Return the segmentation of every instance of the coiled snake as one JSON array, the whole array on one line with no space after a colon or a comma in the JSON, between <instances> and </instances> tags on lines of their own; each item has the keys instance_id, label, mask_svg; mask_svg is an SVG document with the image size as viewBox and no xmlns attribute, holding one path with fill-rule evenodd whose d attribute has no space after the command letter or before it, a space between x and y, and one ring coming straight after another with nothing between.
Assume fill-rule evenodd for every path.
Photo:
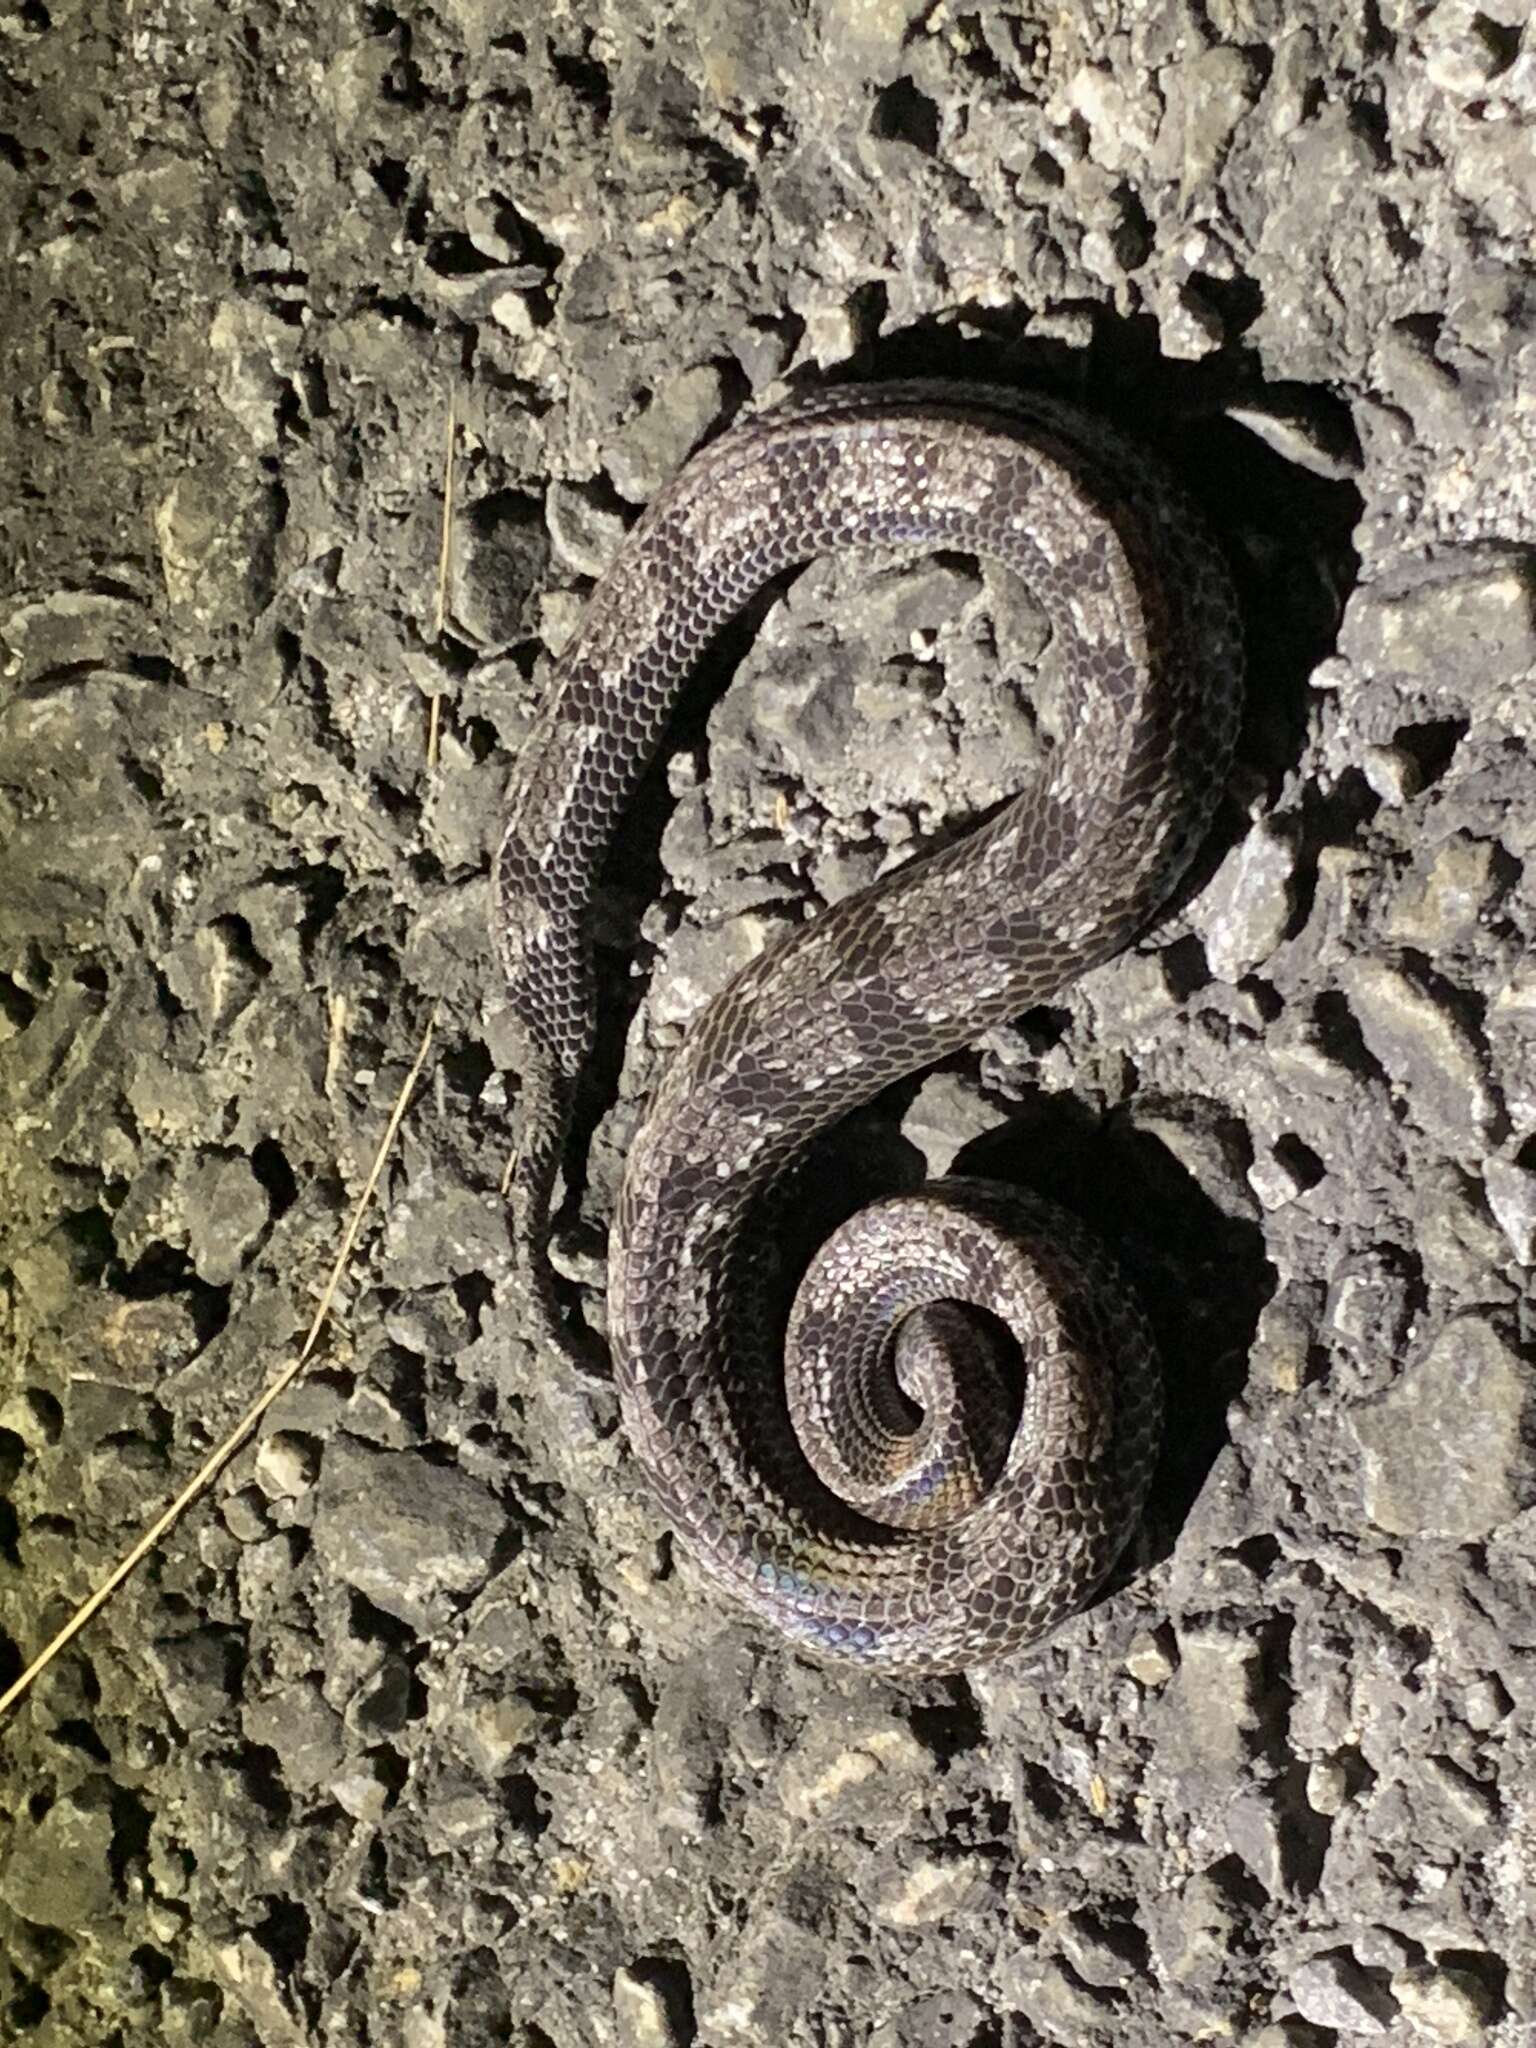
<instances>
[{"instance_id":1,"label":"coiled snake","mask_svg":"<svg viewBox=\"0 0 1536 2048\"><path fill-rule=\"evenodd\" d=\"M1031 1197L960 1179L864 1208L815 1257L785 1325L765 1275L786 1179L816 1133L896 1079L955 1051L1122 949L1159 907L1207 826L1231 756L1242 670L1236 611L1220 555L1187 501L1151 458L1067 404L966 386L861 386L790 402L722 435L656 497L599 583L514 775L495 870L495 935L519 1045L521 1132L511 1195L512 1234L546 1321L560 1319L548 1262L551 1204L576 1081L592 1045L594 996L587 914L602 855L694 661L714 632L781 571L833 550L962 551L997 560L1027 581L1049 617L1065 683L1061 741L1025 791L972 833L842 901L751 963L697 1018L656 1093L629 1156L610 1252L610 1331L623 1416L658 1503L707 1570L802 1646L894 1671L945 1671L1004 1652L1051 1629L1095 1592L1138 1519L1156 1450L1161 1388L1145 1323L1103 1253L1073 1221Z\"/></svg>"}]
</instances>

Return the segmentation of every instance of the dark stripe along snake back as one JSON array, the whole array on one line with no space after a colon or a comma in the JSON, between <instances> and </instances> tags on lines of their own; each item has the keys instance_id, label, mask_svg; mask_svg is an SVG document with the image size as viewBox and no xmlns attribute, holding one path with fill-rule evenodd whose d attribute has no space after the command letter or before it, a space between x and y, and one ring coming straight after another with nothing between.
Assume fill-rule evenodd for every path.
<instances>
[{"instance_id":1,"label":"dark stripe along snake back","mask_svg":"<svg viewBox=\"0 0 1536 2048\"><path fill-rule=\"evenodd\" d=\"M836 904L750 964L697 1018L663 1078L630 1152L610 1249L610 1330L624 1419L659 1505L706 1570L802 1647L894 1672L948 1672L1042 1636L1095 1593L1138 1520L1157 1447L1161 1384L1146 1327L1105 1254L1073 1220L1031 1197L958 1179L860 1210L815 1258L790 1313L786 1367L783 1306L769 1295L776 1194L816 1133L893 1081L956 1051L1122 949L1156 912L1206 830L1230 762L1242 677L1237 611L1221 556L1193 509L1154 459L1069 405L997 390L924 384L857 387L796 400L724 433L656 497L599 583L514 774L495 872L495 942L507 978L521 1080L511 1232L545 1322L560 1324L549 1264L550 1210L574 1087L594 1036L588 908L610 833L662 735L673 699L707 640L773 577L824 553L963 551L1017 572L1046 611L1062 679L1061 739L1024 792L969 835Z\"/></svg>"}]
</instances>

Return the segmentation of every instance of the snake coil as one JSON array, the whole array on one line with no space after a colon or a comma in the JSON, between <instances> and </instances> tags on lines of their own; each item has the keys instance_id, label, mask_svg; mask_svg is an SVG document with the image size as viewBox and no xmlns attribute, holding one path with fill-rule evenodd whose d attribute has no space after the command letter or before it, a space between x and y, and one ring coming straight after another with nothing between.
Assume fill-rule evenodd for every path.
<instances>
[{"instance_id":1,"label":"snake coil","mask_svg":"<svg viewBox=\"0 0 1536 2048\"><path fill-rule=\"evenodd\" d=\"M789 1317L787 1371L767 1275L776 1196L816 1133L896 1079L949 1055L1121 950L1159 907L1206 829L1231 758L1242 674L1237 612L1221 555L1192 507L1155 461L1090 416L1059 402L970 387L888 384L832 392L764 412L699 453L647 509L597 588L514 774L495 871L494 935L520 1040L520 1149L510 1197L513 1234L547 1319L558 1316L547 1264L551 1201L575 1083L592 1045L594 1000L587 918L600 860L692 664L715 631L781 571L828 552L960 550L997 561L1028 583L1049 619L1064 686L1063 739L1023 792L976 831L840 902L751 963L698 1017L659 1086L629 1156L610 1251L610 1328L625 1423L658 1503L708 1573L802 1646L892 1671L944 1671L1000 1654L1050 1630L1094 1593L1139 1517L1157 1445L1161 1391L1148 1330L1106 1255L1077 1223L1033 1198L956 1180L861 1210L814 1259Z\"/></svg>"}]
</instances>

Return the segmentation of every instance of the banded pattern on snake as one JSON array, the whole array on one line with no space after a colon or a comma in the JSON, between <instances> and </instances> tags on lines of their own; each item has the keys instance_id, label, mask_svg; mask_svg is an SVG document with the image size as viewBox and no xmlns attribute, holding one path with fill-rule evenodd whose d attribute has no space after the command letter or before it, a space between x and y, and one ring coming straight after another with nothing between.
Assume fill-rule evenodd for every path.
<instances>
[{"instance_id":1,"label":"banded pattern on snake","mask_svg":"<svg viewBox=\"0 0 1536 2048\"><path fill-rule=\"evenodd\" d=\"M1021 575L1047 613L1064 682L1063 738L1023 792L969 835L838 903L754 961L697 1018L661 1082L630 1153L610 1251L610 1329L624 1420L659 1506L710 1574L803 1647L895 1672L952 1671L1048 1633L1097 1590L1140 1515L1160 1425L1160 1382L1145 1322L1104 1254L1077 1223L1036 1199L973 1181L950 1181L861 1210L814 1259L786 1324L766 1280L777 1203L813 1136L896 1079L954 1052L1124 948L1162 903L1208 826L1233 747L1242 672L1236 607L1218 548L1159 463L1075 407L989 388L922 385L859 386L789 402L723 434L656 497L599 583L513 776L494 876L494 933L519 1042L520 1148L511 1189L512 1238L551 1326L561 1317L548 1264L550 1210L573 1094L595 1030L588 908L605 848L695 660L715 631L781 571L832 551L966 551Z\"/></svg>"}]
</instances>

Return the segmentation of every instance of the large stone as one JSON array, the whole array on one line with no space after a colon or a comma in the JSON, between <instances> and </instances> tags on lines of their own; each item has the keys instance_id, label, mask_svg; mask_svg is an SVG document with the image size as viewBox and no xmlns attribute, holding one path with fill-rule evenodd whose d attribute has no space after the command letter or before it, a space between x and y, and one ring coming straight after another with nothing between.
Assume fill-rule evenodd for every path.
<instances>
[{"instance_id":1,"label":"large stone","mask_svg":"<svg viewBox=\"0 0 1536 2048\"><path fill-rule=\"evenodd\" d=\"M237 1691L242 1661L239 1642L235 1632L204 1625L180 1636L151 1638L143 1647L143 1660L177 1724L190 1732L212 1723L229 1708L231 1695Z\"/></svg>"},{"instance_id":2,"label":"large stone","mask_svg":"<svg viewBox=\"0 0 1536 2048\"><path fill-rule=\"evenodd\" d=\"M656 1981L655 1968L636 1970L621 1966L613 1975L614 2015L622 2048L678 2048L685 2037L676 2027L664 1983Z\"/></svg>"},{"instance_id":3,"label":"large stone","mask_svg":"<svg viewBox=\"0 0 1536 2048\"><path fill-rule=\"evenodd\" d=\"M1266 822L1259 822L1223 862L1189 910L1190 921L1203 942L1211 972L1224 981L1235 982L1265 961L1282 939L1294 907L1295 852L1290 843Z\"/></svg>"},{"instance_id":4,"label":"large stone","mask_svg":"<svg viewBox=\"0 0 1536 2048\"><path fill-rule=\"evenodd\" d=\"M909 1929L941 1923L960 1924L986 1894L987 1866L977 1855L954 1858L920 1858L903 1869L884 1890L876 1905L878 1917L893 1927Z\"/></svg>"},{"instance_id":5,"label":"large stone","mask_svg":"<svg viewBox=\"0 0 1536 2048\"><path fill-rule=\"evenodd\" d=\"M606 466L620 494L634 504L645 504L680 467L688 454L720 416L724 396L720 373L709 365L684 370L666 383L606 454Z\"/></svg>"},{"instance_id":6,"label":"large stone","mask_svg":"<svg viewBox=\"0 0 1536 2048\"><path fill-rule=\"evenodd\" d=\"M941 1072L927 1076L902 1121L902 1135L922 1152L930 1177L950 1173L957 1156L970 1142L998 1128L1005 1114L991 1102L963 1075Z\"/></svg>"},{"instance_id":7,"label":"large stone","mask_svg":"<svg viewBox=\"0 0 1536 2048\"><path fill-rule=\"evenodd\" d=\"M1356 593L1347 608L1339 640L1344 654L1370 672L1397 674L1478 708L1495 703L1515 678L1536 664L1536 584L1530 555L1511 553L1482 560L1470 557L1446 573L1394 590L1367 588Z\"/></svg>"},{"instance_id":8,"label":"large stone","mask_svg":"<svg viewBox=\"0 0 1536 2048\"><path fill-rule=\"evenodd\" d=\"M1471 1969L1460 1967L1437 1967L1426 1964L1402 1971L1392 1979L1392 1989L1405 2018L1428 2040L1454 2044L1473 2044L1484 2040L1486 2026L1499 2002L1487 1983Z\"/></svg>"},{"instance_id":9,"label":"large stone","mask_svg":"<svg viewBox=\"0 0 1536 2048\"><path fill-rule=\"evenodd\" d=\"M991 2009L970 1993L958 1989L922 1996L876 2028L869 2038L869 2048L974 2048L975 2042L986 2039L991 2020Z\"/></svg>"},{"instance_id":10,"label":"large stone","mask_svg":"<svg viewBox=\"0 0 1536 2048\"><path fill-rule=\"evenodd\" d=\"M384 1244L385 1266L390 1284L400 1288L428 1287L464 1273L493 1270L505 1259L507 1238L504 1205L495 1191L471 1187L428 1167L413 1175L407 1188L393 1202L385 1228Z\"/></svg>"},{"instance_id":11,"label":"large stone","mask_svg":"<svg viewBox=\"0 0 1536 2048\"><path fill-rule=\"evenodd\" d=\"M1434 86L1459 101L1485 98L1492 82L1509 62L1507 54L1500 45L1496 24L1468 0L1440 0L1419 25L1415 37L1423 53L1425 75Z\"/></svg>"},{"instance_id":12,"label":"large stone","mask_svg":"<svg viewBox=\"0 0 1536 2048\"><path fill-rule=\"evenodd\" d=\"M1490 1210L1508 1238L1516 1260L1523 1265L1536 1264L1536 1171L1517 1162L1492 1159L1484 1165L1483 1180Z\"/></svg>"},{"instance_id":13,"label":"large stone","mask_svg":"<svg viewBox=\"0 0 1536 2048\"><path fill-rule=\"evenodd\" d=\"M247 1705L243 1717L245 1732L251 1742L271 1748L278 1757L283 1777L291 1790L302 1795L327 1785L341 1769L347 1751L341 1717L324 1701L314 1680L285 1684L276 1693Z\"/></svg>"},{"instance_id":14,"label":"large stone","mask_svg":"<svg viewBox=\"0 0 1536 2048\"><path fill-rule=\"evenodd\" d=\"M1475 1183L1452 1165L1434 1166L1418 1175L1413 1191L1412 1214L1415 1246L1428 1282L1454 1293L1476 1296L1485 1289L1490 1271L1496 1271L1508 1257L1508 1244L1495 1221L1487 1214Z\"/></svg>"},{"instance_id":15,"label":"large stone","mask_svg":"<svg viewBox=\"0 0 1536 2048\"><path fill-rule=\"evenodd\" d=\"M1386 1534L1431 1536L1455 1542L1477 1542L1536 1502L1536 1375L1489 1320L1471 1314L1450 1322L1388 1393L1352 1414L1351 1427L1361 1449L1364 1506L1371 1523Z\"/></svg>"},{"instance_id":16,"label":"large stone","mask_svg":"<svg viewBox=\"0 0 1536 2048\"><path fill-rule=\"evenodd\" d=\"M211 1156L199 1160L181 1184L187 1208L189 1245L198 1276L212 1285L228 1285L236 1276L269 1221L270 1207L267 1195L245 1155Z\"/></svg>"},{"instance_id":17,"label":"large stone","mask_svg":"<svg viewBox=\"0 0 1536 2048\"><path fill-rule=\"evenodd\" d=\"M1375 960L1356 960L1345 972L1345 987L1367 1047L1402 1092L1414 1121L1454 1157L1473 1151L1487 1127L1493 1109L1480 1053L1451 1007L1401 970Z\"/></svg>"},{"instance_id":18,"label":"large stone","mask_svg":"<svg viewBox=\"0 0 1536 2048\"><path fill-rule=\"evenodd\" d=\"M1257 1693L1260 1660L1257 1645L1245 1632L1213 1626L1181 1632L1178 1643L1179 1667L1177 1682L1166 1695L1173 1715L1172 1730L1201 1766L1223 1774L1244 1765L1254 1746L1258 1724Z\"/></svg>"},{"instance_id":19,"label":"large stone","mask_svg":"<svg viewBox=\"0 0 1536 2048\"><path fill-rule=\"evenodd\" d=\"M200 469L182 471L156 509L154 526L167 595L174 612L199 625L254 617L271 596L274 580L276 545L281 516L279 496L257 471L210 458Z\"/></svg>"},{"instance_id":20,"label":"large stone","mask_svg":"<svg viewBox=\"0 0 1536 2048\"><path fill-rule=\"evenodd\" d=\"M1321 2026L1336 2028L1369 2038L1386 2034L1397 2011L1390 1993L1346 1951L1334 1951L1308 1960L1291 1973L1289 1990L1301 2015Z\"/></svg>"},{"instance_id":21,"label":"large stone","mask_svg":"<svg viewBox=\"0 0 1536 2048\"><path fill-rule=\"evenodd\" d=\"M90 1927L115 1920L119 1910L109 1857L114 1834L105 1780L91 1783L54 1801L35 1821L25 1807L11 1830L0 1880L0 1899L24 1921L77 1935Z\"/></svg>"},{"instance_id":22,"label":"large stone","mask_svg":"<svg viewBox=\"0 0 1536 2048\"><path fill-rule=\"evenodd\" d=\"M329 1568L382 1610L425 1632L439 1626L488 1574L494 1549L505 1528L504 1514L488 1490L452 1466L438 1465L415 1451L378 1451L342 1441L326 1450L313 1533L316 1553Z\"/></svg>"},{"instance_id":23,"label":"large stone","mask_svg":"<svg viewBox=\"0 0 1536 2048\"><path fill-rule=\"evenodd\" d=\"M1415 872L1397 892L1388 920L1388 932L1395 941L1435 954L1473 930L1496 892L1495 849L1489 842L1459 836L1439 848L1427 868Z\"/></svg>"},{"instance_id":24,"label":"large stone","mask_svg":"<svg viewBox=\"0 0 1536 2048\"><path fill-rule=\"evenodd\" d=\"M454 620L481 648L501 649L529 633L536 596L548 575L549 543L542 507L520 494L502 494L473 507L455 521L450 559L450 609Z\"/></svg>"}]
</instances>

